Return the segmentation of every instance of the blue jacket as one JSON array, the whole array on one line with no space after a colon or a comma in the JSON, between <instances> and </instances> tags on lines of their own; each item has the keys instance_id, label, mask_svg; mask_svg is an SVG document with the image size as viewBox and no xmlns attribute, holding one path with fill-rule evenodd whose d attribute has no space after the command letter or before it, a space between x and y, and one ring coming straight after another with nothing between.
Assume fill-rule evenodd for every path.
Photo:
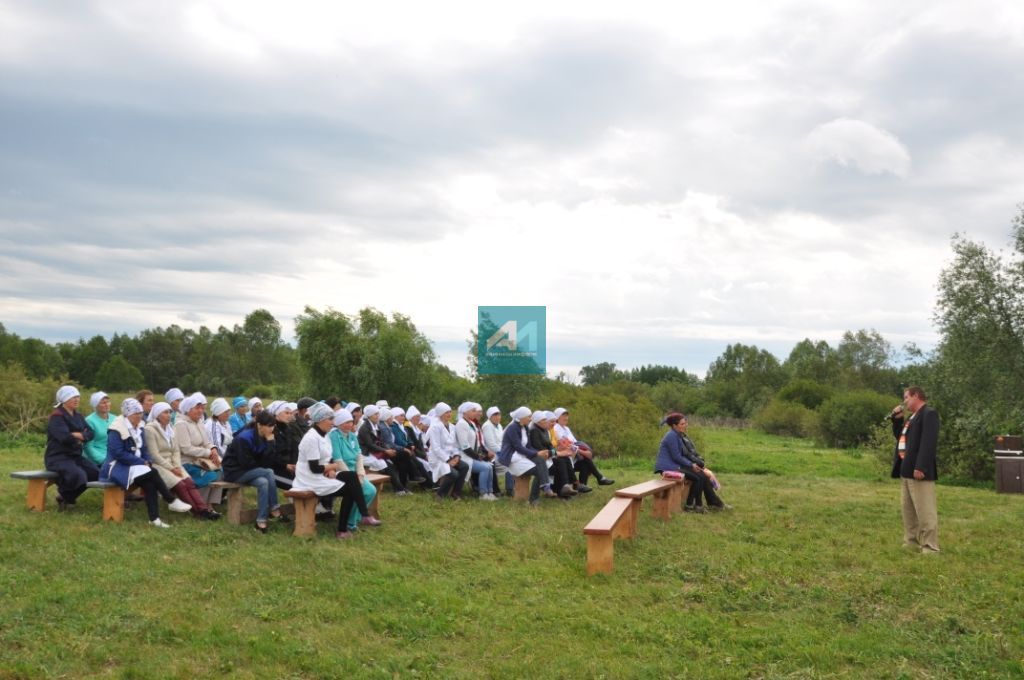
<instances>
[{"instance_id":1,"label":"blue jacket","mask_svg":"<svg viewBox=\"0 0 1024 680\"><path fill-rule=\"evenodd\" d=\"M112 482L123 488L128 488L129 482L129 468L134 465L148 465L150 459L143 436L141 448L137 446L135 441L128 432L125 420L122 415L116 419L108 429L107 446L107 456L100 470L99 481Z\"/></svg>"},{"instance_id":2,"label":"blue jacket","mask_svg":"<svg viewBox=\"0 0 1024 680\"><path fill-rule=\"evenodd\" d=\"M239 435L235 437L229 445L222 461L222 467L225 481L233 482L251 469L262 468L272 469L278 461L275 442L266 440L258 435L257 426L253 425L242 430Z\"/></svg>"},{"instance_id":3,"label":"blue jacket","mask_svg":"<svg viewBox=\"0 0 1024 680\"><path fill-rule=\"evenodd\" d=\"M396 422L393 422L390 427L394 437L394 441L396 448L405 448L409 447L408 439L404 427Z\"/></svg>"},{"instance_id":4,"label":"blue jacket","mask_svg":"<svg viewBox=\"0 0 1024 680\"><path fill-rule=\"evenodd\" d=\"M503 435L501 448L498 454L498 459L500 463L506 467L510 465L513 454L517 452L526 457L532 460L539 454L538 450L522 444L522 438L523 428L518 421L513 421L505 430Z\"/></svg>"},{"instance_id":5,"label":"blue jacket","mask_svg":"<svg viewBox=\"0 0 1024 680\"><path fill-rule=\"evenodd\" d=\"M685 455L682 439L675 430L670 429L662 439L655 463L655 472L680 471L694 468L694 462Z\"/></svg>"}]
</instances>

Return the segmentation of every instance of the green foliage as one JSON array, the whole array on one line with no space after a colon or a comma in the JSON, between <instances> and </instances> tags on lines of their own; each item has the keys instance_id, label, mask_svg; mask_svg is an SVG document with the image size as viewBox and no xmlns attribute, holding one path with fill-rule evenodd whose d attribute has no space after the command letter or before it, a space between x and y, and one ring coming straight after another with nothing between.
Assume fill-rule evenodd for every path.
<instances>
[{"instance_id":1,"label":"green foliage","mask_svg":"<svg viewBox=\"0 0 1024 680\"><path fill-rule=\"evenodd\" d=\"M121 355L116 355L105 361L95 375L93 384L102 389L110 391L127 391L140 388L144 383L144 379L141 373L137 368L130 364Z\"/></svg>"},{"instance_id":2,"label":"green foliage","mask_svg":"<svg viewBox=\"0 0 1024 680\"><path fill-rule=\"evenodd\" d=\"M304 313L295 319L299 359L305 373L306 391L315 395L337 395L344 399L362 402L383 398L392 403L426 402L437 398L437 373L434 354L428 339L419 332L409 318L395 313L389 321L385 315L371 308L362 309L354 320L331 308L322 312L306 306Z\"/></svg>"},{"instance_id":3,"label":"green foliage","mask_svg":"<svg viewBox=\"0 0 1024 680\"><path fill-rule=\"evenodd\" d=\"M816 409L834 393L834 389L830 386L807 379L795 379L786 384L777 394L777 398L783 401L794 402L800 404L809 409Z\"/></svg>"},{"instance_id":4,"label":"green foliage","mask_svg":"<svg viewBox=\"0 0 1024 680\"><path fill-rule=\"evenodd\" d=\"M855 390L834 395L824 402L819 410L820 435L828 445L842 448L859 445L870 440L878 424L882 422L898 400L869 390Z\"/></svg>"},{"instance_id":5,"label":"green foliage","mask_svg":"<svg viewBox=\"0 0 1024 680\"><path fill-rule=\"evenodd\" d=\"M819 425L818 415L811 409L796 401L785 400L780 397L773 400L754 416L752 425L766 433L790 436L814 437L818 431Z\"/></svg>"},{"instance_id":6,"label":"green foliage","mask_svg":"<svg viewBox=\"0 0 1024 680\"><path fill-rule=\"evenodd\" d=\"M711 364L705 381L708 396L719 406L719 414L746 419L766 404L785 381L786 374L776 358L769 351L738 343L727 347L724 353Z\"/></svg>"},{"instance_id":7,"label":"green foliage","mask_svg":"<svg viewBox=\"0 0 1024 680\"><path fill-rule=\"evenodd\" d=\"M616 369L615 363L603 362L593 365L583 366L580 371L580 376L584 385L589 386L594 386L611 382L623 378L623 373Z\"/></svg>"},{"instance_id":8,"label":"green foliage","mask_svg":"<svg viewBox=\"0 0 1024 680\"><path fill-rule=\"evenodd\" d=\"M33 380L28 377L20 364L8 363L0 365L0 430L17 434L25 432L44 432L48 416L52 412L56 392L62 383L52 379Z\"/></svg>"},{"instance_id":9,"label":"green foliage","mask_svg":"<svg viewBox=\"0 0 1024 680\"><path fill-rule=\"evenodd\" d=\"M663 381L655 385L650 392L650 398L662 413L677 412L688 414L700 414L708 407L714 408L714 404L707 398L704 388L700 386L678 381Z\"/></svg>"},{"instance_id":10,"label":"green foliage","mask_svg":"<svg viewBox=\"0 0 1024 680\"><path fill-rule=\"evenodd\" d=\"M898 389L897 371L891 366L892 346L875 330L845 331L836 351L836 358L840 368L840 384L847 388L872 390L882 393L895 393Z\"/></svg>"}]
</instances>

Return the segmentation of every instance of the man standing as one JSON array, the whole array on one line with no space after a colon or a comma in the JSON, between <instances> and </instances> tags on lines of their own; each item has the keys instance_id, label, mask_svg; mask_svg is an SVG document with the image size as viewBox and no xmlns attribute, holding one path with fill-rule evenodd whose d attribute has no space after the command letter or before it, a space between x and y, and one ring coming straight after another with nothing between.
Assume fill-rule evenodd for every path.
<instances>
[{"instance_id":1,"label":"man standing","mask_svg":"<svg viewBox=\"0 0 1024 680\"><path fill-rule=\"evenodd\" d=\"M890 415L894 434L897 441L891 477L901 479L902 514L904 529L904 547L918 549L925 554L939 552L937 533L938 522L935 489L937 474L937 444L940 422L937 412L926 404L926 394L920 386L910 385L904 392L904 403L895 408Z\"/></svg>"}]
</instances>

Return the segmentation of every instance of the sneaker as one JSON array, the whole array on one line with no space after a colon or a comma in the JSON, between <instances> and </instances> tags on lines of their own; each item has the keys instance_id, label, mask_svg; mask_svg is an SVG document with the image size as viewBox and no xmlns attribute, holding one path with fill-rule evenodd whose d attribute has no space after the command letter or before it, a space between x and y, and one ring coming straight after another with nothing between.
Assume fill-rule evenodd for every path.
<instances>
[{"instance_id":1,"label":"sneaker","mask_svg":"<svg viewBox=\"0 0 1024 680\"><path fill-rule=\"evenodd\" d=\"M150 523L152 526L164 529L167 529L171 528L171 525L165 523L159 518L154 519Z\"/></svg>"},{"instance_id":2,"label":"sneaker","mask_svg":"<svg viewBox=\"0 0 1024 680\"><path fill-rule=\"evenodd\" d=\"M318 502L315 508L315 513L317 516L322 515L329 513L334 514L319 502Z\"/></svg>"},{"instance_id":3,"label":"sneaker","mask_svg":"<svg viewBox=\"0 0 1024 680\"><path fill-rule=\"evenodd\" d=\"M939 554L940 550L927 545L921 547L920 553L923 555L929 554Z\"/></svg>"},{"instance_id":4,"label":"sneaker","mask_svg":"<svg viewBox=\"0 0 1024 680\"><path fill-rule=\"evenodd\" d=\"M191 510L192 506L188 504L177 498L175 498L172 502L168 504L168 508L173 512L183 513Z\"/></svg>"},{"instance_id":5,"label":"sneaker","mask_svg":"<svg viewBox=\"0 0 1024 680\"><path fill-rule=\"evenodd\" d=\"M614 479L606 478L607 477L600 479L598 483L603 486L606 485L611 485L615 483Z\"/></svg>"},{"instance_id":6,"label":"sneaker","mask_svg":"<svg viewBox=\"0 0 1024 680\"><path fill-rule=\"evenodd\" d=\"M734 508L731 505L723 503L720 505L713 505L709 508L711 512L730 511Z\"/></svg>"},{"instance_id":7,"label":"sneaker","mask_svg":"<svg viewBox=\"0 0 1024 680\"><path fill-rule=\"evenodd\" d=\"M485 494L483 494L480 498L480 500L487 501L495 501L499 500L498 497L493 494L489 493Z\"/></svg>"},{"instance_id":8,"label":"sneaker","mask_svg":"<svg viewBox=\"0 0 1024 680\"><path fill-rule=\"evenodd\" d=\"M366 516L360 520L360 524L364 526L372 526L374 527L382 525L382 521L374 517L370 516Z\"/></svg>"},{"instance_id":9,"label":"sneaker","mask_svg":"<svg viewBox=\"0 0 1024 680\"><path fill-rule=\"evenodd\" d=\"M354 538L354 533L347 531L340 531L335 534L336 539L340 540L344 540Z\"/></svg>"},{"instance_id":10,"label":"sneaker","mask_svg":"<svg viewBox=\"0 0 1024 680\"><path fill-rule=\"evenodd\" d=\"M268 534L268 526L266 521L262 521L257 520L254 525L255 530L256 530L263 534Z\"/></svg>"}]
</instances>

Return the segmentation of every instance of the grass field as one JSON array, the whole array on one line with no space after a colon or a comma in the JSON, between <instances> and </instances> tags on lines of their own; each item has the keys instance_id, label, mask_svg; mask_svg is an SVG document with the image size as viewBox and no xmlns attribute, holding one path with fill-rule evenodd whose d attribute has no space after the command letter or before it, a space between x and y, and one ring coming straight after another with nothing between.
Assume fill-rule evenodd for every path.
<instances>
[{"instance_id":1,"label":"grass field","mask_svg":"<svg viewBox=\"0 0 1024 680\"><path fill-rule=\"evenodd\" d=\"M938 491L942 553L931 557L902 550L897 486L874 457L818 448L805 441L734 430L705 429L706 457L722 481L732 513L702 516L681 515L664 524L644 513L636 540L616 543L615 574L586 578L583 527L612 493L608 486L568 503L553 500L534 510L510 503L433 503L424 495L382 498L383 527L339 543L323 524L316 539L295 539L280 525L265 536L246 528L163 514L175 527L163 532L147 526L144 507L131 508L120 526L100 522L101 494L89 490L72 513L56 514L52 488L43 515L24 510L24 483L9 479L9 471L41 467L41 447L7 443L0 453L0 677L412 677L477 678L607 677L968 678L1024 676L1024 496L998 495L990 490L941 485ZM649 478L649 460L619 460L602 465L621 485Z\"/></svg>"}]
</instances>

